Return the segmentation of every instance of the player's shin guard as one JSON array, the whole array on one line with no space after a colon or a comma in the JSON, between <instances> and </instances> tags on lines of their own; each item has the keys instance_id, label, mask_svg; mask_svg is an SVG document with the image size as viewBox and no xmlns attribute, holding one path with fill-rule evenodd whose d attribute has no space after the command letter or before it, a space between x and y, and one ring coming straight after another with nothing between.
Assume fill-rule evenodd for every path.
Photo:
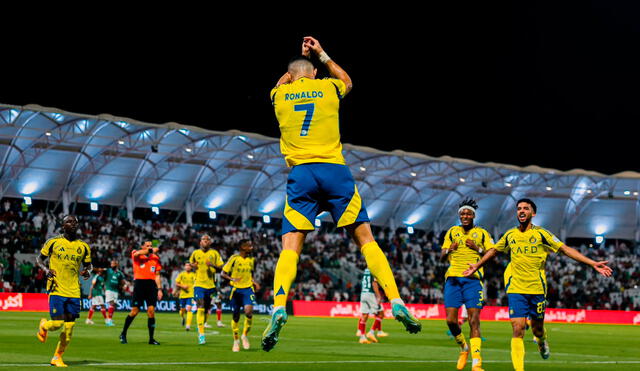
<instances>
[{"instance_id":1,"label":"player's shin guard","mask_svg":"<svg viewBox=\"0 0 640 371\"><path fill-rule=\"evenodd\" d=\"M106 309L103 305L101 308L101 313L106 320L107 317Z\"/></svg>"},{"instance_id":2,"label":"player's shin guard","mask_svg":"<svg viewBox=\"0 0 640 371\"><path fill-rule=\"evenodd\" d=\"M205 312L204 308L198 308L196 317L198 329L198 333L203 336L205 331L204 329L205 317Z\"/></svg>"},{"instance_id":3,"label":"player's shin guard","mask_svg":"<svg viewBox=\"0 0 640 371\"><path fill-rule=\"evenodd\" d=\"M222 309L219 307L216 309L217 321L221 321Z\"/></svg>"},{"instance_id":4,"label":"player's shin guard","mask_svg":"<svg viewBox=\"0 0 640 371\"><path fill-rule=\"evenodd\" d=\"M111 319L113 318L113 315L115 311L115 305L111 305L108 310L108 318Z\"/></svg>"},{"instance_id":5,"label":"player's shin guard","mask_svg":"<svg viewBox=\"0 0 640 371\"><path fill-rule=\"evenodd\" d=\"M524 363L525 351L523 338L511 338L511 353L512 363L515 371L524 371Z\"/></svg>"},{"instance_id":6,"label":"player's shin guard","mask_svg":"<svg viewBox=\"0 0 640 371\"><path fill-rule=\"evenodd\" d=\"M55 331L59 329L64 326L65 322L62 320L49 320L44 323L43 328L47 331Z\"/></svg>"},{"instance_id":7,"label":"player's shin guard","mask_svg":"<svg viewBox=\"0 0 640 371\"><path fill-rule=\"evenodd\" d=\"M233 335L234 340L239 340L239 322L236 321L232 319L231 324Z\"/></svg>"},{"instance_id":8,"label":"player's shin guard","mask_svg":"<svg viewBox=\"0 0 640 371\"><path fill-rule=\"evenodd\" d=\"M149 340L153 340L154 339L155 323L155 318L148 318L148 326Z\"/></svg>"},{"instance_id":9,"label":"player's shin guard","mask_svg":"<svg viewBox=\"0 0 640 371\"><path fill-rule=\"evenodd\" d=\"M481 352L481 343L482 341L480 337L473 337L475 338L470 338L470 345L472 360L472 367L480 367L482 363Z\"/></svg>"},{"instance_id":10,"label":"player's shin guard","mask_svg":"<svg viewBox=\"0 0 640 371\"><path fill-rule=\"evenodd\" d=\"M252 326L252 317L245 317L244 325L243 330L243 335L246 336L247 336Z\"/></svg>"},{"instance_id":11,"label":"player's shin guard","mask_svg":"<svg viewBox=\"0 0 640 371\"><path fill-rule=\"evenodd\" d=\"M190 327L192 322L193 316L193 312L191 311L187 311L186 318L186 326L189 327Z\"/></svg>"},{"instance_id":12,"label":"player's shin guard","mask_svg":"<svg viewBox=\"0 0 640 371\"><path fill-rule=\"evenodd\" d=\"M276 266L274 277L274 307L285 307L290 288L295 279L297 271L298 255L294 250L282 250Z\"/></svg>"},{"instance_id":13,"label":"player's shin guard","mask_svg":"<svg viewBox=\"0 0 640 371\"><path fill-rule=\"evenodd\" d=\"M376 242L372 241L362 246L361 251L372 274L376 278L380 284L389 300L392 301L400 298L399 292L392 272L390 266L386 257Z\"/></svg>"},{"instance_id":14,"label":"player's shin guard","mask_svg":"<svg viewBox=\"0 0 640 371\"><path fill-rule=\"evenodd\" d=\"M95 308L91 307L88 312L88 314L87 319L91 320L93 316L94 312L94 309Z\"/></svg>"},{"instance_id":15,"label":"player's shin guard","mask_svg":"<svg viewBox=\"0 0 640 371\"><path fill-rule=\"evenodd\" d=\"M55 351L54 356L60 357L62 356L71 340L73 329L75 322L64 322L64 329L60 335L60 339L58 343Z\"/></svg>"}]
</instances>

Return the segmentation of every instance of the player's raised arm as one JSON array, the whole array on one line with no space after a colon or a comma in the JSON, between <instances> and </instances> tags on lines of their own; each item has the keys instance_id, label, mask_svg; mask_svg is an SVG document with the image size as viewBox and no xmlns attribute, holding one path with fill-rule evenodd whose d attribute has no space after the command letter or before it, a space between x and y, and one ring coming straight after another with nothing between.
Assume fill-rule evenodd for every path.
<instances>
[{"instance_id":1,"label":"player's raised arm","mask_svg":"<svg viewBox=\"0 0 640 371\"><path fill-rule=\"evenodd\" d=\"M340 80L345 83L346 89L344 95L348 94L351 90L353 86L352 81L349 75L335 62L331 59L323 49L319 42L314 37L308 36L304 38L304 44L305 45L316 54L319 59L327 68L332 77L336 78ZM303 55L304 53L304 46L303 47Z\"/></svg>"},{"instance_id":2,"label":"player's raised arm","mask_svg":"<svg viewBox=\"0 0 640 371\"><path fill-rule=\"evenodd\" d=\"M604 276L610 277L612 273L612 269L606 265L609 261L595 261L585 256L575 249L566 245L562 245L559 249L563 254L577 261L588 265Z\"/></svg>"},{"instance_id":3,"label":"player's raised arm","mask_svg":"<svg viewBox=\"0 0 640 371\"><path fill-rule=\"evenodd\" d=\"M278 81L276 84L276 88L277 87L284 84L290 83L292 78L289 72L286 72Z\"/></svg>"}]
</instances>

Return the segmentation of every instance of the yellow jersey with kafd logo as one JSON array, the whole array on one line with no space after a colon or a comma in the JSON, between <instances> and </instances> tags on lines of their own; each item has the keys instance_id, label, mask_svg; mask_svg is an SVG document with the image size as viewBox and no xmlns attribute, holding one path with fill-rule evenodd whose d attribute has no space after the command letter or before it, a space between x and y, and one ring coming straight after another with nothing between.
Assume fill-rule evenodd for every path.
<instances>
[{"instance_id":1,"label":"yellow jersey with kafd logo","mask_svg":"<svg viewBox=\"0 0 640 371\"><path fill-rule=\"evenodd\" d=\"M215 275L216 269L214 266L221 266L224 264L218 251L211 249L205 252L201 249L196 249L192 254L189 260L190 263L197 263L197 267L195 270L196 278L195 283L195 287L199 287L207 289L215 288ZM205 263L209 262L214 265L210 266Z\"/></svg>"},{"instance_id":2,"label":"yellow jersey with kafd logo","mask_svg":"<svg viewBox=\"0 0 640 371\"><path fill-rule=\"evenodd\" d=\"M448 277L464 277L463 272L469 268L469 264L477 263L481 258L480 254L466 245L467 238L471 240L480 248L486 251L493 246L493 240L487 231L477 226L472 228L467 233L462 226L453 226L446 233L442 249L449 249L454 242L458 244L456 249L448 254L448 260L450 265L445 275L445 279ZM481 267L472 277L477 278L482 280L483 276L483 270Z\"/></svg>"},{"instance_id":3,"label":"yellow jersey with kafd logo","mask_svg":"<svg viewBox=\"0 0 640 371\"><path fill-rule=\"evenodd\" d=\"M179 298L181 299L186 298L190 298L194 297L194 287L196 276L194 272L190 271L191 272L182 271L176 279L176 283L182 285L186 285L189 287L186 289L179 289Z\"/></svg>"},{"instance_id":4,"label":"yellow jersey with kafd logo","mask_svg":"<svg viewBox=\"0 0 640 371\"><path fill-rule=\"evenodd\" d=\"M42 255L49 257L49 269L55 272L55 277L48 279L47 288L49 295L57 295L69 298L80 298L81 292L79 280L79 276L82 263L91 263L91 255L89 245L78 239L71 241L67 240L62 234L47 240L40 251Z\"/></svg>"},{"instance_id":5,"label":"yellow jersey with kafd logo","mask_svg":"<svg viewBox=\"0 0 640 371\"><path fill-rule=\"evenodd\" d=\"M546 260L549 252L557 252L564 244L558 238L548 231L538 226L532 226L531 229L521 232L517 227L509 230L505 234L493 247L500 252L510 253L511 261L508 267L510 267L510 275L505 274L507 293L530 294L542 294L546 295L547 285L545 267Z\"/></svg>"},{"instance_id":6,"label":"yellow jersey with kafd logo","mask_svg":"<svg viewBox=\"0 0 640 371\"><path fill-rule=\"evenodd\" d=\"M233 255L226 263L222 270L233 278L238 278L239 280L230 282L232 286L239 289L252 287L253 285L252 273L254 269L255 261L253 257L243 257L239 255Z\"/></svg>"},{"instance_id":7,"label":"yellow jersey with kafd logo","mask_svg":"<svg viewBox=\"0 0 640 371\"><path fill-rule=\"evenodd\" d=\"M275 87L270 94L281 133L281 138L280 142L281 150L289 167L306 163L324 163L345 164L339 130L339 103L346 91L346 86L344 82L336 78L314 79L303 77L292 82Z\"/></svg>"}]
</instances>

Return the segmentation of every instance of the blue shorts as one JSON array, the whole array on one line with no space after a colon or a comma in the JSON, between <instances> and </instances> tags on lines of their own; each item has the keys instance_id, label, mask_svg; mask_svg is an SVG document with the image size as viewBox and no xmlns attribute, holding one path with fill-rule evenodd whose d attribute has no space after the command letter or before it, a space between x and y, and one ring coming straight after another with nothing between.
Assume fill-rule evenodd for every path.
<instances>
[{"instance_id":1,"label":"blue shorts","mask_svg":"<svg viewBox=\"0 0 640 371\"><path fill-rule=\"evenodd\" d=\"M464 304L467 309L475 308L482 309L484 304L483 291L483 286L481 280L463 277L448 277L445 283L444 292L444 302L445 308L459 308Z\"/></svg>"},{"instance_id":2,"label":"blue shorts","mask_svg":"<svg viewBox=\"0 0 640 371\"><path fill-rule=\"evenodd\" d=\"M81 302L80 298L72 298L55 295L49 295L49 304L50 314L51 318L52 318L66 314L71 314L75 319L80 317Z\"/></svg>"},{"instance_id":3,"label":"blue shorts","mask_svg":"<svg viewBox=\"0 0 640 371\"><path fill-rule=\"evenodd\" d=\"M192 297L190 298L180 298L179 300L179 304L180 308L185 308L188 306L192 306L194 298Z\"/></svg>"},{"instance_id":4,"label":"blue shorts","mask_svg":"<svg viewBox=\"0 0 640 371\"><path fill-rule=\"evenodd\" d=\"M197 287L194 287L194 295L193 299L196 300L209 298L210 299L212 295L216 294L216 289L214 288L207 289L200 287L195 286Z\"/></svg>"},{"instance_id":5,"label":"blue shorts","mask_svg":"<svg viewBox=\"0 0 640 371\"><path fill-rule=\"evenodd\" d=\"M238 313L243 306L250 305L257 305L255 298L255 294L252 287L239 289L233 288L230 295L231 306L233 313Z\"/></svg>"},{"instance_id":6,"label":"blue shorts","mask_svg":"<svg viewBox=\"0 0 640 371\"><path fill-rule=\"evenodd\" d=\"M314 230L316 216L323 211L328 211L339 228L359 222L368 222L369 218L349 168L345 165L325 163L311 163L294 166L288 176L285 207L282 229L283 234L298 230L305 231Z\"/></svg>"},{"instance_id":7,"label":"blue shorts","mask_svg":"<svg viewBox=\"0 0 640 371\"><path fill-rule=\"evenodd\" d=\"M544 320L546 305L546 299L544 294L508 294L509 312L510 318L527 318L538 320Z\"/></svg>"}]
</instances>

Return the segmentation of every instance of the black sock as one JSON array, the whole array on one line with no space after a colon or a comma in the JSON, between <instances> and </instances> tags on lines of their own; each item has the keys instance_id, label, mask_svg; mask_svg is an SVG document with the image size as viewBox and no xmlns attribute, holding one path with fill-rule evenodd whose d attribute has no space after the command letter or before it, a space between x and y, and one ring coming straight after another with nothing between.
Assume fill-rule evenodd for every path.
<instances>
[{"instance_id":1,"label":"black sock","mask_svg":"<svg viewBox=\"0 0 640 371\"><path fill-rule=\"evenodd\" d=\"M126 336L128 329L130 326L135 317L136 316L132 316L128 315L125 320L125 323L122 332L122 334Z\"/></svg>"},{"instance_id":2,"label":"black sock","mask_svg":"<svg viewBox=\"0 0 640 371\"><path fill-rule=\"evenodd\" d=\"M149 340L153 340L154 339L155 323L155 318L148 318L148 326L149 336Z\"/></svg>"},{"instance_id":3,"label":"black sock","mask_svg":"<svg viewBox=\"0 0 640 371\"><path fill-rule=\"evenodd\" d=\"M459 335L462 331L459 325L457 323L455 324L448 324L448 326L451 332L454 337Z\"/></svg>"}]
</instances>

